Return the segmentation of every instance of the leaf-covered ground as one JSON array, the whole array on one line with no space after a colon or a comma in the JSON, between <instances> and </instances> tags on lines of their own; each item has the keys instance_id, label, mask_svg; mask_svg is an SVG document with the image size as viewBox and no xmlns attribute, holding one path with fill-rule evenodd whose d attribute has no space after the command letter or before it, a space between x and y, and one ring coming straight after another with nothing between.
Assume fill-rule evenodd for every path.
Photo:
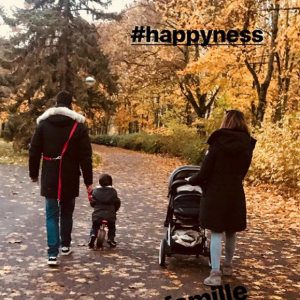
<instances>
[{"instance_id":1,"label":"leaf-covered ground","mask_svg":"<svg viewBox=\"0 0 300 300\"><path fill-rule=\"evenodd\" d=\"M161 268L158 264L158 251L160 240L165 236L166 230L163 226L168 202L167 197L167 183L169 174L182 163L177 159L94 145L94 150L103 158L103 164L95 173L95 185L99 173L106 172L112 175L122 203L117 222L117 237L118 247L113 249L106 246L102 251L93 251L86 249L92 210L89 206L83 184L81 188L81 195L77 200L74 219L73 242L73 254L67 257L59 257L60 266L56 268L49 268L46 263L46 244L44 206L44 199L39 196L39 187L29 182L27 167L0 165L1 184L0 191L0 299L46 299L79 299L83 300L102 299L163 299L170 295L175 299L205 293L212 294L211 290L203 285L203 280L210 273L206 258L182 256L167 258L166 268ZM246 189L249 217L248 230L239 234L235 263L235 271L233 277L223 277L223 284L229 284L231 289L243 285L248 291L248 299L279 299L300 300L300 278L299 205L294 199L284 198L268 187L250 188Z\"/></svg>"}]
</instances>

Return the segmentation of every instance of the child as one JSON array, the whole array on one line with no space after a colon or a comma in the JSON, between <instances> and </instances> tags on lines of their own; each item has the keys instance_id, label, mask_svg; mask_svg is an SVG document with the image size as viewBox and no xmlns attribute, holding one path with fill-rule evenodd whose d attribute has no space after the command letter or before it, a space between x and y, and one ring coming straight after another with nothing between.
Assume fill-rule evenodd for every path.
<instances>
[{"instance_id":1,"label":"child","mask_svg":"<svg viewBox=\"0 0 300 300\"><path fill-rule=\"evenodd\" d=\"M107 243L112 247L116 247L115 237L116 231L116 224L115 226L116 218L116 213L119 209L121 204L119 199L117 195L117 191L112 187L112 177L107 174L102 174L99 179L99 183L101 187L97 188L92 191L92 198L90 204L94 209L92 216L92 221L93 223L89 242L88 244L90 248L93 248L96 238L95 234L97 229L99 229L101 224L102 220L107 220L108 230L108 238Z\"/></svg>"}]
</instances>

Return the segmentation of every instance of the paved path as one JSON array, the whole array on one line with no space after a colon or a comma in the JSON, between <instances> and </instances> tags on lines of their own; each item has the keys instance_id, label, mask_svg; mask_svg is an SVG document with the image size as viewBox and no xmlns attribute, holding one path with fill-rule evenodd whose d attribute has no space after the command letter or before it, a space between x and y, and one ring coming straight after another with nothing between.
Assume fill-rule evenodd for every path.
<instances>
[{"instance_id":1,"label":"paved path","mask_svg":"<svg viewBox=\"0 0 300 300\"><path fill-rule=\"evenodd\" d=\"M188 299L188 296L206 293L212 296L212 291L202 283L209 272L207 260L203 258L180 256L168 258L166 268L161 268L158 264L158 251L160 239L165 236L166 230L163 226L168 201L166 197L168 176L172 170L181 164L180 160L101 146L94 146L94 150L102 156L103 164L100 169L95 171L95 183L99 173L105 171L113 176L114 184L122 201L117 224L117 235L118 247L114 249L107 247L102 251L92 251L87 249L87 242L91 212L83 185L80 198L77 198L73 235L73 254L67 257L59 257L60 268L49 268L46 263L46 244L44 212L44 199L39 196L39 187L28 181L28 172L26 167L0 165L0 300L19 299L25 300L38 299L79 299L83 300L102 299L163 299L170 295L174 299ZM282 299L299 300L300 282L300 258L299 231L278 229L269 230L259 225L262 221L259 216L250 214L249 230L240 234L236 262L235 276L224 278L224 285L229 284L232 290L238 286L244 286L248 292L248 299Z\"/></svg>"}]
</instances>

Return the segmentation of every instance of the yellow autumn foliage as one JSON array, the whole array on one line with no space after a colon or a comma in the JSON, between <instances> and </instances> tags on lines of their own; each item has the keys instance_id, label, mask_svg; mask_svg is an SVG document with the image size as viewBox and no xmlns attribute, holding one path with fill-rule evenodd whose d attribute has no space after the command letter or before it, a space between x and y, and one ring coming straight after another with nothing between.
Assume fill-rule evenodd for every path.
<instances>
[{"instance_id":1,"label":"yellow autumn foliage","mask_svg":"<svg viewBox=\"0 0 300 300\"><path fill-rule=\"evenodd\" d=\"M275 184L279 189L290 188L296 191L300 190L300 138L300 113L295 113L294 115L285 117L281 123L274 124L268 121L265 122L255 135L257 143L254 153L253 161L247 178L248 182L257 185L264 183Z\"/></svg>"}]
</instances>

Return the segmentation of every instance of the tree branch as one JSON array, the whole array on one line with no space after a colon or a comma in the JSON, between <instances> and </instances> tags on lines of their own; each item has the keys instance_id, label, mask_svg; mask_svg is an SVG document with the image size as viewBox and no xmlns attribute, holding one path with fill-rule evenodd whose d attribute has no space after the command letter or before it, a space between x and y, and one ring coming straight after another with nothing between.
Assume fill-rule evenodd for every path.
<instances>
[{"instance_id":1,"label":"tree branch","mask_svg":"<svg viewBox=\"0 0 300 300\"><path fill-rule=\"evenodd\" d=\"M255 83L255 85L257 89L258 94L260 94L260 85L257 75L254 70L251 66L248 61L248 59L245 59L245 63L249 71L252 75Z\"/></svg>"},{"instance_id":2,"label":"tree branch","mask_svg":"<svg viewBox=\"0 0 300 300\"><path fill-rule=\"evenodd\" d=\"M218 88L211 99L206 106L206 109L209 109L215 100L216 97L220 89L220 87L218 87Z\"/></svg>"}]
</instances>

